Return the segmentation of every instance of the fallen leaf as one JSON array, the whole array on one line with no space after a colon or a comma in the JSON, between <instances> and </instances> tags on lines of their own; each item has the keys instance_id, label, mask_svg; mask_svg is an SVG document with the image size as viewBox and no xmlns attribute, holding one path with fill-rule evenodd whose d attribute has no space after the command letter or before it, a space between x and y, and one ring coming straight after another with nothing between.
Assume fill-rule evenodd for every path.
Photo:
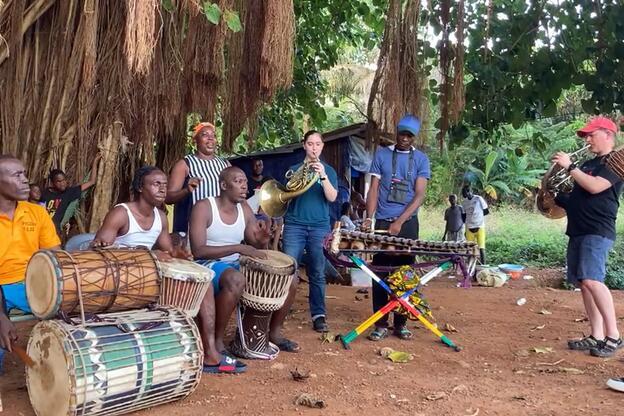
<instances>
[{"instance_id":1,"label":"fallen leaf","mask_svg":"<svg viewBox=\"0 0 624 416\"><path fill-rule=\"evenodd\" d=\"M577 375L584 374L584 371L576 368L568 367L559 367L559 370L566 373L571 374L575 374Z\"/></svg>"},{"instance_id":2,"label":"fallen leaf","mask_svg":"<svg viewBox=\"0 0 624 416\"><path fill-rule=\"evenodd\" d=\"M552 347L535 347L530 350L538 354L542 354L551 353L554 351Z\"/></svg>"},{"instance_id":3,"label":"fallen leaf","mask_svg":"<svg viewBox=\"0 0 624 416\"><path fill-rule=\"evenodd\" d=\"M323 399L319 399L307 393L303 393L295 398L294 405L303 405L312 408L325 408L326 404Z\"/></svg>"},{"instance_id":4,"label":"fallen leaf","mask_svg":"<svg viewBox=\"0 0 624 416\"><path fill-rule=\"evenodd\" d=\"M307 380L310 376L310 371L304 371L302 372L297 369L299 368L295 368L295 370L291 370L290 372L293 379L293 380L298 381L303 381Z\"/></svg>"},{"instance_id":5,"label":"fallen leaf","mask_svg":"<svg viewBox=\"0 0 624 416\"><path fill-rule=\"evenodd\" d=\"M405 352L399 351L394 351L387 356L388 359L395 363L404 363L408 362L413 359L413 355Z\"/></svg>"},{"instance_id":6,"label":"fallen leaf","mask_svg":"<svg viewBox=\"0 0 624 416\"><path fill-rule=\"evenodd\" d=\"M437 392L426 396L426 398L427 400L434 401L446 398L447 396L448 395L444 392Z\"/></svg>"},{"instance_id":7,"label":"fallen leaf","mask_svg":"<svg viewBox=\"0 0 624 416\"><path fill-rule=\"evenodd\" d=\"M536 365L552 366L556 366L566 360L564 359L560 359L553 363L536 363Z\"/></svg>"},{"instance_id":8,"label":"fallen leaf","mask_svg":"<svg viewBox=\"0 0 624 416\"><path fill-rule=\"evenodd\" d=\"M330 332L323 332L319 338L322 342L323 343L331 343L335 341L336 340L336 336L334 333Z\"/></svg>"},{"instance_id":9,"label":"fallen leaf","mask_svg":"<svg viewBox=\"0 0 624 416\"><path fill-rule=\"evenodd\" d=\"M545 309L543 309L538 312L538 313L544 315L552 315L552 312L549 311Z\"/></svg>"},{"instance_id":10,"label":"fallen leaf","mask_svg":"<svg viewBox=\"0 0 624 416\"><path fill-rule=\"evenodd\" d=\"M456 328L452 325L448 323L446 323L444 328L445 330L446 331L454 333L458 332Z\"/></svg>"},{"instance_id":11,"label":"fallen leaf","mask_svg":"<svg viewBox=\"0 0 624 416\"><path fill-rule=\"evenodd\" d=\"M542 325L541 325L531 328L531 331L540 330L544 329L546 325L544 324Z\"/></svg>"},{"instance_id":12,"label":"fallen leaf","mask_svg":"<svg viewBox=\"0 0 624 416\"><path fill-rule=\"evenodd\" d=\"M588 321L588 318L586 317L582 317L584 318L578 318L574 319L574 322L584 322Z\"/></svg>"}]
</instances>

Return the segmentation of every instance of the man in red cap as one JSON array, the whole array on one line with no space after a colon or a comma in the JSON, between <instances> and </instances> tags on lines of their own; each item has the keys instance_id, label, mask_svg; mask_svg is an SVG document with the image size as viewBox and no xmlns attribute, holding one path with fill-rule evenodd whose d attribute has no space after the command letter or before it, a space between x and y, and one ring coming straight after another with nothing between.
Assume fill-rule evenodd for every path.
<instances>
[{"instance_id":1,"label":"man in red cap","mask_svg":"<svg viewBox=\"0 0 624 416\"><path fill-rule=\"evenodd\" d=\"M580 287L586 312L590 323L591 334L583 339L568 341L568 347L573 350L589 350L591 355L599 357L609 357L614 355L618 349L624 346L618 330L612 295L604 283L607 258L616 236L615 224L623 182L614 172L605 165L605 157L613 150L618 129L615 123L606 117L596 117L590 121L581 129L577 131L577 135L584 139L590 150L596 157L578 166L572 162L568 154L561 152L555 154L552 161L568 171L574 182L573 190L567 194L560 193L556 199L557 204L566 210L568 221L566 233L569 237L567 252L567 276L568 282Z\"/></svg>"}]
</instances>

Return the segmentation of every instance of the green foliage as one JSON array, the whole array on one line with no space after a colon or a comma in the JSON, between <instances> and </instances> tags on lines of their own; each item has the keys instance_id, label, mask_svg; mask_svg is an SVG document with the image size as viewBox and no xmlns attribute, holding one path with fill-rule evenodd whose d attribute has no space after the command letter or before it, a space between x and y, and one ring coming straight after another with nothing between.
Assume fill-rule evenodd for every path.
<instances>
[{"instance_id":1,"label":"green foliage","mask_svg":"<svg viewBox=\"0 0 624 416\"><path fill-rule=\"evenodd\" d=\"M207 1L203 2L203 12L209 22L215 25L219 23L221 18L222 12L218 4Z\"/></svg>"},{"instance_id":2,"label":"green foliage","mask_svg":"<svg viewBox=\"0 0 624 416\"><path fill-rule=\"evenodd\" d=\"M611 250L607 264L607 271L605 279L605 284L610 288L624 290L624 242L621 237L616 242L613 249Z\"/></svg>"},{"instance_id":3,"label":"green foliage","mask_svg":"<svg viewBox=\"0 0 624 416\"><path fill-rule=\"evenodd\" d=\"M238 13L234 12L230 10L226 10L224 14L224 19L227 25L230 30L236 33L241 31L242 30L242 26Z\"/></svg>"}]
</instances>

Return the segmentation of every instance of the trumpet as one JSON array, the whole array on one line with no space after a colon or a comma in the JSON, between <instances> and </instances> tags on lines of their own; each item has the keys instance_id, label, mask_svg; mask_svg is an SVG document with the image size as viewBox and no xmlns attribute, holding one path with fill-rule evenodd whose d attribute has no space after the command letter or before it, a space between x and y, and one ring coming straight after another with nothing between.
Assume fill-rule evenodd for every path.
<instances>
[{"instance_id":1,"label":"trumpet","mask_svg":"<svg viewBox=\"0 0 624 416\"><path fill-rule=\"evenodd\" d=\"M541 183L541 188L538 192L536 198L536 208L545 216L552 219L558 219L564 217L566 214L564 209L555 204L555 197L560 193L571 193L574 183L573 179L567 171L554 162L543 177ZM587 145L570 154L570 159L575 163L585 161L591 159L591 154L588 150L591 145Z\"/></svg>"}]
</instances>

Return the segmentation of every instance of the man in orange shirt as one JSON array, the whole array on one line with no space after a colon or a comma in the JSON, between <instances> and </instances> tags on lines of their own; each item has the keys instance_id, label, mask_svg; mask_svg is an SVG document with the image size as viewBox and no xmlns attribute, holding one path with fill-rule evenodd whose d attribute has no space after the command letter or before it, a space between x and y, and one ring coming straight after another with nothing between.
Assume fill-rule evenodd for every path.
<instances>
[{"instance_id":1,"label":"man in orange shirt","mask_svg":"<svg viewBox=\"0 0 624 416\"><path fill-rule=\"evenodd\" d=\"M44 207L27 202L30 189L25 168L19 159L6 155L0 155L0 237L0 304L0 357L3 353L2 349L12 351L12 343L17 340L17 334L14 326L7 316L9 310L15 308L31 312L26 297L24 281L27 263L33 254L40 249L54 249L59 248L60 242L54 225Z\"/></svg>"}]
</instances>

